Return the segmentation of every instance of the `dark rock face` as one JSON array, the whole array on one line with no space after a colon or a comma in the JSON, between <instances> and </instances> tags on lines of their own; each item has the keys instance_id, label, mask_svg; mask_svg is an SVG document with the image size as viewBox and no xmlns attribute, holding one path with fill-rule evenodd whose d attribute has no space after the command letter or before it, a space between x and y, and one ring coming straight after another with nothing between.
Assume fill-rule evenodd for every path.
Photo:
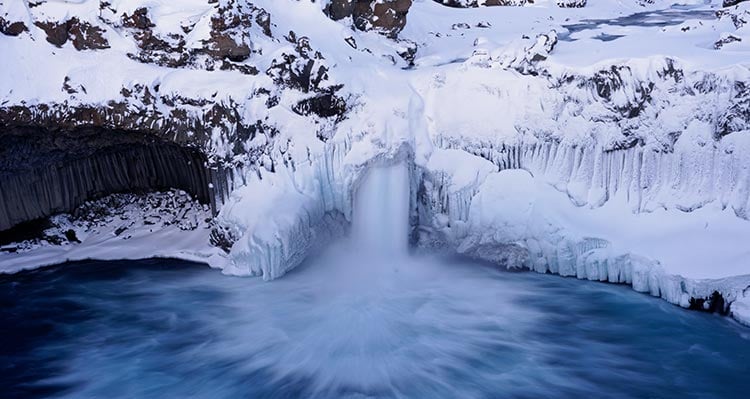
<instances>
[{"instance_id":1,"label":"dark rock face","mask_svg":"<svg viewBox=\"0 0 750 399\"><path fill-rule=\"evenodd\" d=\"M533 4L534 0L434 0L434 1L447 6L458 8L470 8L486 6L523 6L527 4ZM557 5L562 8L578 8L585 7L587 3L587 0L556 0Z\"/></svg>"},{"instance_id":2,"label":"dark rock face","mask_svg":"<svg viewBox=\"0 0 750 399\"><path fill-rule=\"evenodd\" d=\"M176 34L166 38L159 37L152 32L152 29L155 25L148 16L148 10L145 8L140 8L135 10L131 15L123 14L121 18L121 26L132 31L133 37L141 51L136 54L128 54L131 59L146 63L153 63L162 66L177 67L186 65L190 57L185 48L186 42L182 36Z\"/></svg>"},{"instance_id":3,"label":"dark rock face","mask_svg":"<svg viewBox=\"0 0 750 399\"><path fill-rule=\"evenodd\" d=\"M729 312L729 303L728 305L720 292L714 291L709 297L701 298L691 298L689 301L689 309L694 310L703 311L711 313L718 313L726 316Z\"/></svg>"},{"instance_id":4,"label":"dark rock face","mask_svg":"<svg viewBox=\"0 0 750 399\"><path fill-rule=\"evenodd\" d=\"M307 115L314 114L323 118L329 118L333 117L338 121L342 120L346 111L346 101L336 94L342 87L341 85L331 85L328 81L328 68L322 55L311 47L308 37L298 37L292 30L285 38L294 45L294 52L283 52L280 57L274 59L266 73L279 86L299 90L311 96L300 101L292 110L301 115Z\"/></svg>"},{"instance_id":5,"label":"dark rock face","mask_svg":"<svg viewBox=\"0 0 750 399\"><path fill-rule=\"evenodd\" d=\"M271 38L271 20L268 12L248 2L232 0L210 1L216 3L216 11L211 17L209 38L204 40L202 48L187 48L185 39L195 26L187 25L181 27L181 31L159 34L153 31L154 25L147 8L138 8L130 14L118 14L118 10L111 8L105 8L110 17L109 23L116 28L123 28L132 34L140 51L129 55L133 60L174 68L194 66L211 70L218 68L224 70L237 70L246 74L257 74L258 70L249 65L237 64L245 61L258 51L253 41L255 37L266 36Z\"/></svg>"},{"instance_id":6,"label":"dark rock face","mask_svg":"<svg viewBox=\"0 0 750 399\"><path fill-rule=\"evenodd\" d=\"M0 18L0 33L9 36L17 36L26 31L28 31L28 29L24 23L19 21L12 22L8 21L1 17Z\"/></svg>"},{"instance_id":7,"label":"dark rock face","mask_svg":"<svg viewBox=\"0 0 750 399\"><path fill-rule=\"evenodd\" d=\"M351 17L356 28L360 30L367 31L372 30L377 31L391 38L396 38L399 32L404 28L408 11L412 4L412 0L332 0L327 6L325 11L328 16L335 20Z\"/></svg>"},{"instance_id":8,"label":"dark rock face","mask_svg":"<svg viewBox=\"0 0 750 399\"><path fill-rule=\"evenodd\" d=\"M433 0L439 3L450 7L461 8L471 8L483 6L521 6L527 3L527 0L487 0L483 1L479 0Z\"/></svg>"},{"instance_id":9,"label":"dark rock face","mask_svg":"<svg viewBox=\"0 0 750 399\"><path fill-rule=\"evenodd\" d=\"M562 8L582 8L586 6L587 2L587 0L557 0L557 5Z\"/></svg>"},{"instance_id":10,"label":"dark rock face","mask_svg":"<svg viewBox=\"0 0 750 399\"><path fill-rule=\"evenodd\" d=\"M64 22L36 22L35 25L44 30L47 35L47 41L55 46L60 47L64 45L68 40L72 41L74 47L78 50L94 50L105 49L110 47L108 42L104 36L104 30L74 17Z\"/></svg>"},{"instance_id":11,"label":"dark rock face","mask_svg":"<svg viewBox=\"0 0 750 399\"><path fill-rule=\"evenodd\" d=\"M730 7L736 5L745 1L748 1L746 0L724 0L722 6L725 7Z\"/></svg>"},{"instance_id":12,"label":"dark rock face","mask_svg":"<svg viewBox=\"0 0 750 399\"><path fill-rule=\"evenodd\" d=\"M212 177L206 166L206 157L197 150L166 142L147 135L124 131L109 131L105 129L88 127L64 131L56 131L38 128L25 127L21 128L0 128L0 139L4 144L0 151L0 230L6 230L21 223L43 218L59 212L70 212L88 200L119 192L136 192L177 188L187 191L204 203L212 202L213 195L209 187Z\"/></svg>"},{"instance_id":13,"label":"dark rock face","mask_svg":"<svg viewBox=\"0 0 750 399\"><path fill-rule=\"evenodd\" d=\"M228 59L235 62L240 62L248 58L252 52L252 43L247 33L253 25L257 25L266 36L271 37L270 15L264 9L256 7L250 3L237 3L233 0L229 0L220 6L217 13L211 18L211 38L206 42L208 54L217 59Z\"/></svg>"},{"instance_id":14,"label":"dark rock face","mask_svg":"<svg viewBox=\"0 0 750 399\"><path fill-rule=\"evenodd\" d=\"M733 35L730 34L720 39L714 43L714 48L718 50L724 47L724 45L735 42L741 42L742 40L740 37Z\"/></svg>"}]
</instances>

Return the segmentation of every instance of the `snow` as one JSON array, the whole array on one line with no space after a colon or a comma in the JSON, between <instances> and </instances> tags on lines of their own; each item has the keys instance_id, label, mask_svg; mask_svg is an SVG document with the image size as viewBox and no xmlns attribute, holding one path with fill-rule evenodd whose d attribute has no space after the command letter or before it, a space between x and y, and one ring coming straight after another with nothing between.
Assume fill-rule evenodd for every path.
<instances>
[{"instance_id":1,"label":"snow","mask_svg":"<svg viewBox=\"0 0 750 399\"><path fill-rule=\"evenodd\" d=\"M731 309L732 313L732 317L745 325L750 326L750 292L746 289L741 297L740 297L732 304Z\"/></svg>"},{"instance_id":2,"label":"snow","mask_svg":"<svg viewBox=\"0 0 750 399\"><path fill-rule=\"evenodd\" d=\"M523 267L542 273L552 273L584 279L630 284L636 290L663 297L670 302L687 307L690 298L708 297L716 289L731 301L750 284L750 251L745 244L750 234L750 222L738 218L730 211L707 206L692 212L662 209L651 212L633 213L625 202L614 199L597 208L575 206L565 194L523 170L505 170L488 176L471 201L467 229L453 236L458 240L458 252L502 263L508 260L507 267Z\"/></svg>"},{"instance_id":3,"label":"snow","mask_svg":"<svg viewBox=\"0 0 750 399\"><path fill-rule=\"evenodd\" d=\"M78 211L84 216L58 215L52 218L52 227L46 231L50 235L60 237L61 243L51 244L44 242L26 242L6 248L0 246L0 273L11 273L65 262L91 259L106 260L160 258L173 258L206 263L208 259L221 251L209 243L210 226L206 222L210 217L210 211L187 197L184 192L164 193L153 193L142 197L126 194L117 194L85 204ZM70 242L65 237L65 231L73 231L78 242ZM112 202L120 203L121 208L116 209L109 207ZM9 252L11 248L16 252Z\"/></svg>"}]
</instances>

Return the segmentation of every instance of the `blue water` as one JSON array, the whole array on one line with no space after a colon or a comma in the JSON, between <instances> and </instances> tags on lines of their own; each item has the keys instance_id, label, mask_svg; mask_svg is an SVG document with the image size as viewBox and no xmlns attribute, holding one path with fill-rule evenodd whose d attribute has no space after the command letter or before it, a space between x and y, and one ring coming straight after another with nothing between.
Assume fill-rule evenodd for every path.
<instances>
[{"instance_id":1,"label":"blue water","mask_svg":"<svg viewBox=\"0 0 750 399\"><path fill-rule=\"evenodd\" d=\"M200 264L161 260L78 263L0 277L0 397L203 398L388 397L417 398L580 398L601 397L676 398L745 398L750 390L750 330L718 316L686 311L624 287L528 273L510 273L461 259L413 258L407 262L372 264L363 260L337 264L324 256L273 282L225 276Z\"/></svg>"}]
</instances>

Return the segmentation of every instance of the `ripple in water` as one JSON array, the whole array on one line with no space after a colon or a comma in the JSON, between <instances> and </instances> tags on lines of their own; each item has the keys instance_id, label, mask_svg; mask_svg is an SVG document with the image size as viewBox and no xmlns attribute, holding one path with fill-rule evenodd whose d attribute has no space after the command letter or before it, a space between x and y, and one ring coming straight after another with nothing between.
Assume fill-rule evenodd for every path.
<instances>
[{"instance_id":1,"label":"ripple in water","mask_svg":"<svg viewBox=\"0 0 750 399\"><path fill-rule=\"evenodd\" d=\"M0 278L0 381L5 397L53 396L72 397L279 397L358 397L468 398L527 397L743 397L750 387L750 331L718 316L681 310L660 300L632 292L630 288L527 273L507 273L472 261L424 257L390 261L368 261L365 256L341 258L340 247L270 284L259 279L228 277L200 265L164 260L78 263Z\"/></svg>"}]
</instances>

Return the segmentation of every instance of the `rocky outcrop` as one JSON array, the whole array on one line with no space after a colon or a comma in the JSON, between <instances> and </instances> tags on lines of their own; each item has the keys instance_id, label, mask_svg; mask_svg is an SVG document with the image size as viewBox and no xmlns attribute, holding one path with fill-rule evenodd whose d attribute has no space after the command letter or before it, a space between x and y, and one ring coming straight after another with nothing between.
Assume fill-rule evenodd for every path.
<instances>
[{"instance_id":1,"label":"rocky outcrop","mask_svg":"<svg viewBox=\"0 0 750 399\"><path fill-rule=\"evenodd\" d=\"M188 45L187 38L196 28L196 23L185 21L178 30L166 32L158 31L148 8L142 7L130 12L122 13L111 4L103 7L103 20L116 29L123 29L131 34L140 52L129 54L130 58L141 62L174 68L190 66L208 70L235 70L245 74L253 75L258 73L258 68L244 63L252 54L261 51L255 41L259 37L272 38L270 16L263 8L257 7L250 2L233 0L216 1L215 10L211 11L208 37L200 41L202 46Z\"/></svg>"},{"instance_id":2,"label":"rocky outcrop","mask_svg":"<svg viewBox=\"0 0 750 399\"><path fill-rule=\"evenodd\" d=\"M24 23L20 21L9 21L0 16L0 33L9 36L17 36L24 32L28 31L28 29Z\"/></svg>"},{"instance_id":3,"label":"rocky outcrop","mask_svg":"<svg viewBox=\"0 0 750 399\"><path fill-rule=\"evenodd\" d=\"M228 59L235 62L239 62L248 58L253 51L253 44L248 34L253 26L257 26L266 36L271 37L270 16L264 9L256 7L251 3L243 3L230 0L221 3L216 14L211 19L211 28L210 39L205 42L207 53L217 59Z\"/></svg>"},{"instance_id":4,"label":"rocky outcrop","mask_svg":"<svg viewBox=\"0 0 750 399\"><path fill-rule=\"evenodd\" d=\"M748 0L724 0L722 4L723 7L729 7L733 6Z\"/></svg>"},{"instance_id":5,"label":"rocky outcrop","mask_svg":"<svg viewBox=\"0 0 750 399\"><path fill-rule=\"evenodd\" d=\"M461 8L488 7L491 6L523 6L527 4L533 4L534 0L433 0L448 7ZM556 0L557 5L562 8L576 8L585 7L587 3L587 0Z\"/></svg>"},{"instance_id":6,"label":"rocky outcrop","mask_svg":"<svg viewBox=\"0 0 750 399\"><path fill-rule=\"evenodd\" d=\"M46 40L57 47L61 47L70 40L77 50L98 50L105 49L110 47L108 42L104 35L105 31L101 28L80 20L75 17L63 22L51 21L38 21L34 23L47 34Z\"/></svg>"},{"instance_id":7,"label":"rocky outcrop","mask_svg":"<svg viewBox=\"0 0 750 399\"><path fill-rule=\"evenodd\" d=\"M351 18L355 27L360 30L367 31L373 30L381 33L391 38L396 38L399 32L404 28L408 11L412 4L412 0L331 0L328 4L325 9L326 14L334 20L340 20L346 18Z\"/></svg>"},{"instance_id":8,"label":"rocky outcrop","mask_svg":"<svg viewBox=\"0 0 750 399\"><path fill-rule=\"evenodd\" d=\"M433 0L439 3L450 7L461 8L470 8L484 6L521 6L525 5L529 1L525 0Z\"/></svg>"},{"instance_id":9,"label":"rocky outcrop","mask_svg":"<svg viewBox=\"0 0 750 399\"><path fill-rule=\"evenodd\" d=\"M586 6L587 2L587 0L557 0L556 2L559 7L564 8L581 8Z\"/></svg>"}]
</instances>

